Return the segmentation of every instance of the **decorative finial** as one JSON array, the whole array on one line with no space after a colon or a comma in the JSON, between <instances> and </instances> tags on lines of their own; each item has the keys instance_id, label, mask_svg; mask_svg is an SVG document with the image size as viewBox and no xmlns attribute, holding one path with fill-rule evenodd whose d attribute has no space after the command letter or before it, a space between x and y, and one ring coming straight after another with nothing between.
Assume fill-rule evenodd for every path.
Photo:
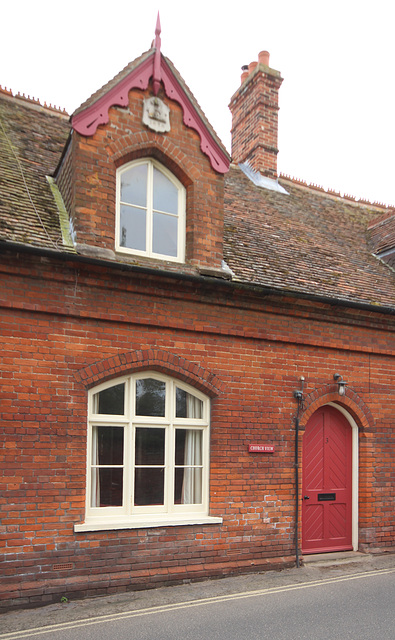
<instances>
[{"instance_id":1,"label":"decorative finial","mask_svg":"<svg viewBox=\"0 0 395 640\"><path fill-rule=\"evenodd\" d=\"M157 95L160 87L161 77L161 66L160 62L161 58L161 54L160 50L161 46L161 37L160 39L161 29L159 10L158 12L156 25L155 32L155 55L154 62L153 85L154 95Z\"/></svg>"},{"instance_id":2,"label":"decorative finial","mask_svg":"<svg viewBox=\"0 0 395 640\"><path fill-rule=\"evenodd\" d=\"M161 28L160 19L159 10L158 12L156 25L155 32L156 37L159 37L161 32Z\"/></svg>"}]
</instances>

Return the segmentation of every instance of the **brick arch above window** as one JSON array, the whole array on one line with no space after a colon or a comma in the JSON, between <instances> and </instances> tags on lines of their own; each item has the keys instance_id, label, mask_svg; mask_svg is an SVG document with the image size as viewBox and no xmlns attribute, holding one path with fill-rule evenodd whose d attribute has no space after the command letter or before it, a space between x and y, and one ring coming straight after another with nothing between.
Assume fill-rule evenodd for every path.
<instances>
[{"instance_id":1,"label":"brick arch above window","mask_svg":"<svg viewBox=\"0 0 395 640\"><path fill-rule=\"evenodd\" d=\"M157 349L148 349L127 352L115 355L92 364L75 372L74 376L78 382L89 388L100 383L124 374L147 370L157 371L178 378L213 398L220 394L223 390L223 382L214 374L197 363L163 350Z\"/></svg>"},{"instance_id":2,"label":"brick arch above window","mask_svg":"<svg viewBox=\"0 0 395 640\"><path fill-rule=\"evenodd\" d=\"M158 160L176 175L177 178L186 186L187 186L199 178L201 174L195 162L184 153L180 147L174 145L172 141L165 137L156 139L154 144L147 136L146 132L142 131L128 134L108 145L107 149L111 160L113 161L115 167L118 168L129 161L144 157L152 157Z\"/></svg>"},{"instance_id":3,"label":"brick arch above window","mask_svg":"<svg viewBox=\"0 0 395 640\"><path fill-rule=\"evenodd\" d=\"M331 402L343 407L351 414L360 428L364 430L373 428L375 423L373 416L369 408L361 397L349 387L347 387L344 396L339 396L337 383L328 384L316 389L304 397L304 409L300 419L299 427L302 431L305 427L307 422L313 413L322 406Z\"/></svg>"}]
</instances>

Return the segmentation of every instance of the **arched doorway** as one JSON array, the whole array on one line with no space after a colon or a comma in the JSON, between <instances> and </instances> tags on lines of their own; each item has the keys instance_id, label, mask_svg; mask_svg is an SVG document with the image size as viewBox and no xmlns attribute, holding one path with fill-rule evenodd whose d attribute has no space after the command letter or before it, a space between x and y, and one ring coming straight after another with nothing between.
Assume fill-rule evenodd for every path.
<instances>
[{"instance_id":1,"label":"arched doorway","mask_svg":"<svg viewBox=\"0 0 395 640\"><path fill-rule=\"evenodd\" d=\"M326 405L316 410L307 423L303 440L302 512L302 550L304 554L348 550L353 550L353 430L349 421L343 413L332 405Z\"/></svg>"}]
</instances>

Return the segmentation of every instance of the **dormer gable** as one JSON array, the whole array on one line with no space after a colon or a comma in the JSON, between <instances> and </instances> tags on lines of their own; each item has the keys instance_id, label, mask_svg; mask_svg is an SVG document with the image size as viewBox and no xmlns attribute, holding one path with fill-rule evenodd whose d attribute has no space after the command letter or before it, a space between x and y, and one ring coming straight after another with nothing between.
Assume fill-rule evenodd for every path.
<instances>
[{"instance_id":1,"label":"dormer gable","mask_svg":"<svg viewBox=\"0 0 395 640\"><path fill-rule=\"evenodd\" d=\"M168 98L175 101L181 106L183 113L183 121L186 126L195 130L199 134L201 151L208 156L212 168L222 174L228 173L230 163L230 158L178 73L170 61L160 53L159 74L160 81L155 78L155 62L158 51L154 49L149 51L136 61L127 66L117 77L117 82L113 86L113 81L104 87L74 113L71 119L72 128L81 135L89 137L95 134L99 125L106 125L109 121L109 111L112 106L129 107L128 94L130 90L137 89L146 90L152 81L153 94L157 97L162 82L165 93ZM158 81L160 85L155 92L154 87Z\"/></svg>"},{"instance_id":2,"label":"dormer gable","mask_svg":"<svg viewBox=\"0 0 395 640\"><path fill-rule=\"evenodd\" d=\"M221 269L223 254L224 175L229 170L230 158L185 83L172 64L160 51L160 25L158 20L154 47L129 65L81 106L71 117L72 135L57 174L57 182L71 218L77 252L101 256L113 260L149 262L151 266L163 266L163 262L184 264L186 268ZM138 183L141 194L133 195L133 185Z\"/></svg>"}]
</instances>

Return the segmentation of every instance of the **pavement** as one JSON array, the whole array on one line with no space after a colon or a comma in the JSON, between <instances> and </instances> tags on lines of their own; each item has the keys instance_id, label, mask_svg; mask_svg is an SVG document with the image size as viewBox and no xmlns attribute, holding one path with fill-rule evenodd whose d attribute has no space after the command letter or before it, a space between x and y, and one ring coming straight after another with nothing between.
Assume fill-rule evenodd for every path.
<instances>
[{"instance_id":1,"label":"pavement","mask_svg":"<svg viewBox=\"0 0 395 640\"><path fill-rule=\"evenodd\" d=\"M214 579L198 582L188 582L178 585L142 591L135 591L113 595L57 603L34 609L14 610L0 615L0 640L5 634L75 621L84 620L156 607L201 600L236 594L248 593L254 591L304 583L368 572L395 568L395 550L387 553L364 554L356 552L349 552L304 556L301 567Z\"/></svg>"}]
</instances>

